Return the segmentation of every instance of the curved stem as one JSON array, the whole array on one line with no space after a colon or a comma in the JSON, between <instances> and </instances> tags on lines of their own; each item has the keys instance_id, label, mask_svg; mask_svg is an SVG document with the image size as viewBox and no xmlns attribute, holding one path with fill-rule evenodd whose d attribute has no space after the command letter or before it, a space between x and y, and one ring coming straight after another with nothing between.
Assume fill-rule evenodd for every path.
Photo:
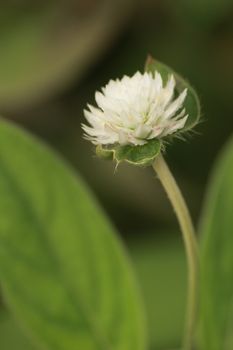
<instances>
[{"instance_id":1,"label":"curved stem","mask_svg":"<svg viewBox=\"0 0 233 350\"><path fill-rule=\"evenodd\" d=\"M152 166L159 178L170 200L175 212L182 232L188 264L188 289L186 322L185 327L183 349L188 350L192 349L194 330L196 318L197 298L197 288L198 266L198 251L194 228L192 222L187 206L179 188L162 155L159 155L155 160Z\"/></svg>"}]
</instances>

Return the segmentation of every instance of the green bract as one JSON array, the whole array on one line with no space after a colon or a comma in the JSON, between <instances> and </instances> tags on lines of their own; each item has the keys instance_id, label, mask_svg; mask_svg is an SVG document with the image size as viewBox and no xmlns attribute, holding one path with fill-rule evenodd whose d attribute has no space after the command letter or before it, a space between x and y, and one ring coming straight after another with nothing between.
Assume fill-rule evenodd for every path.
<instances>
[{"instance_id":1,"label":"green bract","mask_svg":"<svg viewBox=\"0 0 233 350\"><path fill-rule=\"evenodd\" d=\"M131 164L141 166L147 166L151 165L154 160L160 152L161 148L161 141L158 139L154 139L147 142L147 144L134 146L135 145L123 145L125 146L117 145L111 145L106 146L98 145L96 149L96 154L102 158L114 160L118 163L124 161Z\"/></svg>"}]
</instances>

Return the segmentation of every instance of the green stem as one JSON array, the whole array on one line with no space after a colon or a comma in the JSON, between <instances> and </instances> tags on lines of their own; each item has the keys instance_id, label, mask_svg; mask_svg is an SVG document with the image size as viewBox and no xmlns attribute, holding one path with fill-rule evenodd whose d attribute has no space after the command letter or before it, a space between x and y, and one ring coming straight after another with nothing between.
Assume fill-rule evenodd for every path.
<instances>
[{"instance_id":1,"label":"green stem","mask_svg":"<svg viewBox=\"0 0 233 350\"><path fill-rule=\"evenodd\" d=\"M159 155L155 160L152 166L159 178L170 200L175 212L182 232L188 264L188 291L186 317L183 348L185 350L191 350L192 348L195 326L196 319L197 297L198 262L198 251L194 228L192 222L187 206L179 188L162 155Z\"/></svg>"}]
</instances>

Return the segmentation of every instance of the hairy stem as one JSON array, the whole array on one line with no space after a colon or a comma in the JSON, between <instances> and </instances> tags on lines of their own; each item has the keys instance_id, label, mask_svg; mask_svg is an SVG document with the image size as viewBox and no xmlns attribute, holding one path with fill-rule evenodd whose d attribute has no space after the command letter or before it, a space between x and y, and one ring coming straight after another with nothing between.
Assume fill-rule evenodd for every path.
<instances>
[{"instance_id":1,"label":"hairy stem","mask_svg":"<svg viewBox=\"0 0 233 350\"><path fill-rule=\"evenodd\" d=\"M159 155L155 160L152 166L161 182L168 196L176 214L182 233L187 258L188 270L188 292L187 301L186 320L184 334L183 350L191 350L193 345L193 340L195 328L197 303L197 290L198 268L198 251L194 228L192 222L187 206L180 190L162 155Z\"/></svg>"}]
</instances>

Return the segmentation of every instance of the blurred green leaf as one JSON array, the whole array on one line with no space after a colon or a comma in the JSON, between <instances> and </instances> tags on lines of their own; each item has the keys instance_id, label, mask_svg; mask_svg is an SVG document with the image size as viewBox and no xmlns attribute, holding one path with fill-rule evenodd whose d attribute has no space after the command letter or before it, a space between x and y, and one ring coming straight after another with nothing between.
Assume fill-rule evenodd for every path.
<instances>
[{"instance_id":1,"label":"blurred green leaf","mask_svg":"<svg viewBox=\"0 0 233 350\"><path fill-rule=\"evenodd\" d=\"M185 310L186 290L186 265L183 244L179 233L169 232L151 232L148 234L142 233L140 238L132 238L128 243L129 247L142 289L145 301L148 318L150 349L172 349L179 348L182 340Z\"/></svg>"},{"instance_id":2,"label":"blurred green leaf","mask_svg":"<svg viewBox=\"0 0 233 350\"><path fill-rule=\"evenodd\" d=\"M128 350L145 349L143 314L139 295L127 257L112 227L81 180L74 175L71 170L48 149L31 136L6 122L0 121L0 280L4 298L9 308L31 337L49 349L65 350L72 349L94 350L101 349Z\"/></svg>"},{"instance_id":3,"label":"blurred green leaf","mask_svg":"<svg viewBox=\"0 0 233 350\"><path fill-rule=\"evenodd\" d=\"M202 270L201 297L200 342L203 350L228 350L233 348L233 137L223 151L215 166L207 196L200 230L201 236L201 266Z\"/></svg>"},{"instance_id":4,"label":"blurred green leaf","mask_svg":"<svg viewBox=\"0 0 233 350\"><path fill-rule=\"evenodd\" d=\"M25 337L17 324L7 313L2 313L4 314L0 314L0 340L1 350L35 350L39 348L32 346L30 341Z\"/></svg>"},{"instance_id":5,"label":"blurred green leaf","mask_svg":"<svg viewBox=\"0 0 233 350\"><path fill-rule=\"evenodd\" d=\"M51 94L64 88L70 81L81 78L89 66L95 62L100 54L112 40L130 14L133 4L132 0L120 1L120 7L113 1L63 1L59 2L52 0L48 1L28 2L22 6L10 3L1 5L0 22L0 43L1 47L0 64L0 104L1 108L12 110L27 106Z\"/></svg>"},{"instance_id":6,"label":"blurred green leaf","mask_svg":"<svg viewBox=\"0 0 233 350\"><path fill-rule=\"evenodd\" d=\"M195 91L186 80L185 80L172 69L166 65L156 60L149 56L146 62L145 66L145 70L154 73L156 70L160 73L163 79L164 83L167 81L169 75L174 74L176 82L176 89L175 87L177 93L181 93L185 89L187 88L187 95L183 104L184 108L185 108L186 112L189 116L183 129L182 128L182 132L192 129L198 122L200 118L200 105L198 97Z\"/></svg>"}]
</instances>

